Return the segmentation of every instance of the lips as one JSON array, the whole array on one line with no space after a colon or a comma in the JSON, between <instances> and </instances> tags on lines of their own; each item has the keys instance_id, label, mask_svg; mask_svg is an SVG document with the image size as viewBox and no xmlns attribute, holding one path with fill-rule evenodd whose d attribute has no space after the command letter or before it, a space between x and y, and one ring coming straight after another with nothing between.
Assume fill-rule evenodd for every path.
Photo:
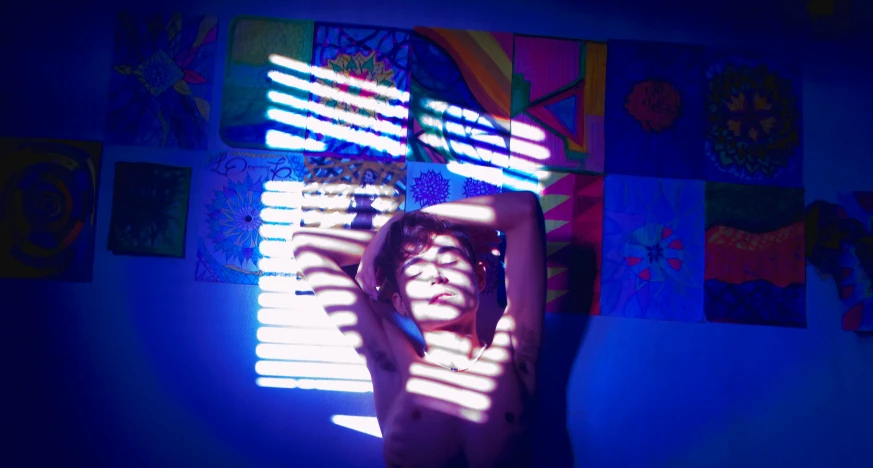
<instances>
[{"instance_id":1,"label":"lips","mask_svg":"<svg viewBox=\"0 0 873 468\"><path fill-rule=\"evenodd\" d=\"M452 295L453 294L447 292L443 292L436 295L432 297L432 298L429 302L429 304L433 304L445 298L451 297Z\"/></svg>"}]
</instances>

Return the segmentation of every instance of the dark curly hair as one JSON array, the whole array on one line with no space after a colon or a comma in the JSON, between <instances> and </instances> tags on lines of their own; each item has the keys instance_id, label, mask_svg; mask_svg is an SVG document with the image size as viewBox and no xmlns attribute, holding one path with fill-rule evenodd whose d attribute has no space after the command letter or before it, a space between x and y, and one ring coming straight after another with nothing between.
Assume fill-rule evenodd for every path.
<instances>
[{"instance_id":1,"label":"dark curly hair","mask_svg":"<svg viewBox=\"0 0 873 468\"><path fill-rule=\"evenodd\" d=\"M414 211L405 214L390 226L385 242L375 260L377 279L381 285L380 296L385 300L394 292L399 290L399 285L397 279L397 269L405 260L420 253L432 244L434 236L446 234L452 236L458 241L465 259L475 266L477 257L469 233L463 226L449 222L438 217L419 211Z\"/></svg>"}]
</instances>

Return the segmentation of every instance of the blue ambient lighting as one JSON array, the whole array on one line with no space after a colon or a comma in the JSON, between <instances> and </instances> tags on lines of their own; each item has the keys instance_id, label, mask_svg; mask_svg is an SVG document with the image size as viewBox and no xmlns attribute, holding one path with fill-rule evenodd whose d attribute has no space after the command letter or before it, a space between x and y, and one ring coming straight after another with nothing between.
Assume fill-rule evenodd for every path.
<instances>
[{"instance_id":1,"label":"blue ambient lighting","mask_svg":"<svg viewBox=\"0 0 873 468\"><path fill-rule=\"evenodd\" d=\"M311 216L325 216L318 209L304 212L303 207L329 210L332 197L303 196L303 182L269 181L264 184L259 269L261 269L256 356L257 385L264 387L366 393L374 390L364 359L355 349L361 345L360 336L337 328L355 324L354 314L339 312L328 315L298 272L290 241L296 229ZM286 126L288 131L269 130L266 144L275 149L314 152L326 151L325 137L367 146L398 159L406 156L409 93L342 75L274 54L269 60L277 67L268 74L277 89L268 91L266 98L274 105L266 111L269 118ZM541 145L546 136L539 128L513 123L512 137L501 135L489 117L441 101L429 100L422 105L430 114L419 119L425 131L419 138L434 147L450 150L462 160L447 164L447 169L465 177L474 177L494 185L540 192L539 179L534 173L549 156L549 150ZM482 423L491 404L491 394L508 358L509 334L513 324L507 316L499 322L492 346L482 355L476 372L457 374L431 364L412 364L406 391L420 395L436 410ZM382 437L375 417L338 415L331 419L335 424L377 437ZM307 94L327 97L368 111L372 115L350 112L300 98ZM308 79L312 76L382 96L381 100L356 95ZM436 345L432 354L443 353L447 360L455 350Z\"/></svg>"},{"instance_id":2,"label":"blue ambient lighting","mask_svg":"<svg viewBox=\"0 0 873 468\"><path fill-rule=\"evenodd\" d=\"M257 336L259 343L255 351L259 359L255 367L258 385L268 387L357 392L372 392L372 385L369 373L363 360L355 350L355 337L342 334L336 326L353 319L339 314L329 317L299 275L293 256L290 240L301 219L302 191L302 182L265 182L262 200L265 206L261 215L263 223L259 231L263 238L260 245L261 259L258 267L265 273L259 280L260 287Z\"/></svg>"}]
</instances>

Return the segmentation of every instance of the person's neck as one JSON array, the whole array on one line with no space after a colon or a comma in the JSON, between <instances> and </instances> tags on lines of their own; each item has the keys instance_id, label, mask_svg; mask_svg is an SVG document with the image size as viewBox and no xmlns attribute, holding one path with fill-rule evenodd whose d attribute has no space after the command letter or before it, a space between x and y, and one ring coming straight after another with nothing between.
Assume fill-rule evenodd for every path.
<instances>
[{"instance_id":1,"label":"person's neck","mask_svg":"<svg viewBox=\"0 0 873 468\"><path fill-rule=\"evenodd\" d=\"M462 321L455 322L426 331L423 335L425 340L426 346L430 347L432 345L442 347L445 339L448 338L458 343L468 342L469 346L466 353L471 358L485 345L480 339L477 331L475 314L471 314L470 317Z\"/></svg>"}]
</instances>

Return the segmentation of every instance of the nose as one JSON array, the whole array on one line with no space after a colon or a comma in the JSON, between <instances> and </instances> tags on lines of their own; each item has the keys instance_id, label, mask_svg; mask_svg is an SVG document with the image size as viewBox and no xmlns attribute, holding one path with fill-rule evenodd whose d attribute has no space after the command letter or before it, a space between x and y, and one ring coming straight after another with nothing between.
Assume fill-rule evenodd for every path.
<instances>
[{"instance_id":1,"label":"nose","mask_svg":"<svg viewBox=\"0 0 873 468\"><path fill-rule=\"evenodd\" d=\"M432 284L442 284L448 281L441 268L434 264L429 264L426 269L427 278L429 278Z\"/></svg>"}]
</instances>

